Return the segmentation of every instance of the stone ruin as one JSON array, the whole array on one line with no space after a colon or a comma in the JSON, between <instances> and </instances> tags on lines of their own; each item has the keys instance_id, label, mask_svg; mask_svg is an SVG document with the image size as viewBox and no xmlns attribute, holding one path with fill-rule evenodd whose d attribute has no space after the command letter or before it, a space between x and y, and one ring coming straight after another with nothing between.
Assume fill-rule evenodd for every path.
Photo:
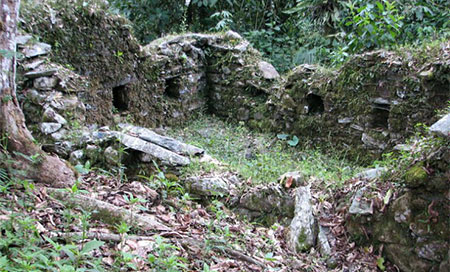
<instances>
[{"instance_id":1,"label":"stone ruin","mask_svg":"<svg viewBox=\"0 0 450 272\"><path fill-rule=\"evenodd\" d=\"M71 1L56 1L46 5L25 5L22 13L24 20L22 27L25 33L18 38L19 47L24 56L20 63L19 96L30 128L46 150L70 160L72 164L83 164L86 160L111 167L123 162L129 165L150 164L154 159L172 166L188 165L190 156L201 155L204 151L157 134L148 128L179 124L201 112L211 113L232 121L242 121L250 127L259 130L288 133L299 137L301 144L331 145L364 162L377 158L384 152L405 148L401 144L414 133L413 128L416 123L432 124L437 120L436 110L445 108L450 98L450 43L444 43L426 53L422 51L398 53L378 51L355 56L340 68L331 70L312 65L301 65L283 77L244 39L234 32L219 34L197 34L189 33L162 38L142 47L133 36L128 21L119 16L107 14L102 8L73 6ZM448 146L410 169L411 185L399 193L387 212L382 214L376 212L359 214L363 209L352 209L348 229L356 237L367 237L385 246L389 258L405 271L417 271L417 267L426 270L448 265L448 230L444 229L449 216L444 201L448 198ZM238 201L240 209L250 216L264 214L254 200L268 193L275 196L266 208L291 218L296 207L292 198L283 194L275 194L277 187L248 190ZM226 192L235 186L235 178L220 179L210 178L196 182L186 181L197 191L214 186ZM422 223L430 218L423 218L422 211L429 209L437 212L437 224ZM119 142L130 149L130 156L121 158ZM431 164L438 172L422 174ZM39 43L31 35L43 38ZM279 211L279 205L288 207Z\"/></svg>"}]
</instances>

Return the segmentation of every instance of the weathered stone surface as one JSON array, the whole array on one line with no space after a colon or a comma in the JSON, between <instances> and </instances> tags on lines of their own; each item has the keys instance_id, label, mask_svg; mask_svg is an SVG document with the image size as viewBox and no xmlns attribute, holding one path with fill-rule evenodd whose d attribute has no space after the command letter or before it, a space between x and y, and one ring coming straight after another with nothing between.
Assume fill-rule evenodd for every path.
<instances>
[{"instance_id":1,"label":"weathered stone surface","mask_svg":"<svg viewBox=\"0 0 450 272\"><path fill-rule=\"evenodd\" d=\"M364 198L364 194L365 190L364 188L358 190L352 200L352 201L351 205L349 209L349 213L355 215L368 215L373 214L373 205L371 201L367 199Z\"/></svg>"},{"instance_id":2,"label":"weathered stone surface","mask_svg":"<svg viewBox=\"0 0 450 272\"><path fill-rule=\"evenodd\" d=\"M319 249L320 252L322 256L330 256L332 252L331 253L331 248L327 237L327 233L329 233L329 230L327 230L323 227L319 225L319 231L317 237L317 242Z\"/></svg>"},{"instance_id":3,"label":"weathered stone surface","mask_svg":"<svg viewBox=\"0 0 450 272\"><path fill-rule=\"evenodd\" d=\"M274 212L278 214L283 214L292 217L293 213L294 206L294 202L292 198L285 192L283 190L280 185L276 184L272 184L265 186L260 186L250 189L243 193L241 197L240 196L239 206L247 209L264 213L269 213Z\"/></svg>"},{"instance_id":4,"label":"weathered stone surface","mask_svg":"<svg viewBox=\"0 0 450 272\"><path fill-rule=\"evenodd\" d=\"M84 155L84 151L82 150L77 150L71 153L70 154L69 162L73 165L75 166L76 165L81 164L81 160L83 159Z\"/></svg>"},{"instance_id":5,"label":"weathered stone surface","mask_svg":"<svg viewBox=\"0 0 450 272\"><path fill-rule=\"evenodd\" d=\"M51 50L51 45L44 43L40 43L42 42L25 47L25 48L23 51L24 55L28 58L36 57L37 56L44 55L48 54Z\"/></svg>"},{"instance_id":6,"label":"weathered stone surface","mask_svg":"<svg viewBox=\"0 0 450 272\"><path fill-rule=\"evenodd\" d=\"M59 123L62 125L68 124L67 123L67 121L62 116L57 113L50 107L46 108L43 114L43 120L47 122L54 122Z\"/></svg>"},{"instance_id":7,"label":"weathered stone surface","mask_svg":"<svg viewBox=\"0 0 450 272\"><path fill-rule=\"evenodd\" d=\"M114 166L120 165L121 161L119 160L121 159L120 156L119 151L115 149L111 146L108 146L104 151L103 155L107 163Z\"/></svg>"},{"instance_id":8,"label":"weathered stone surface","mask_svg":"<svg viewBox=\"0 0 450 272\"><path fill-rule=\"evenodd\" d=\"M361 140L366 146L370 148L374 148L378 149L383 150L385 149L387 145L385 143L378 141L366 133L363 133L362 136Z\"/></svg>"},{"instance_id":9,"label":"weathered stone surface","mask_svg":"<svg viewBox=\"0 0 450 272\"><path fill-rule=\"evenodd\" d=\"M305 186L306 179L304 175L300 172L299 171L296 171L292 172L288 172L284 174L278 178L278 181L286 187L288 187L287 185L288 181L292 183L292 185L288 186L294 188L294 187Z\"/></svg>"},{"instance_id":10,"label":"weathered stone surface","mask_svg":"<svg viewBox=\"0 0 450 272\"><path fill-rule=\"evenodd\" d=\"M131 133L137 137L144 140L165 148L181 155L194 156L198 156L203 154L204 150L200 148L181 142L173 138L165 136L162 136L148 129L127 124L118 124L125 133Z\"/></svg>"},{"instance_id":11,"label":"weathered stone surface","mask_svg":"<svg viewBox=\"0 0 450 272\"><path fill-rule=\"evenodd\" d=\"M189 191L194 194L204 196L219 196L224 197L228 196L233 189L234 189L234 185L227 180L221 177L192 177L186 180L187 186Z\"/></svg>"},{"instance_id":12,"label":"weathered stone surface","mask_svg":"<svg viewBox=\"0 0 450 272\"><path fill-rule=\"evenodd\" d=\"M41 123L39 127L40 127L41 132L47 135L50 134L51 134L59 130L62 126L62 124L58 123L46 122L42 122L44 123Z\"/></svg>"},{"instance_id":13,"label":"weathered stone surface","mask_svg":"<svg viewBox=\"0 0 450 272\"><path fill-rule=\"evenodd\" d=\"M34 85L33 83L34 88L38 89L39 90L47 91L51 90L56 87L58 83L58 79L54 77L39 77L34 80Z\"/></svg>"},{"instance_id":14,"label":"weathered stone surface","mask_svg":"<svg viewBox=\"0 0 450 272\"><path fill-rule=\"evenodd\" d=\"M356 177L358 178L370 180L378 178L382 176L387 170L385 167L376 167L378 168L369 169L357 174Z\"/></svg>"},{"instance_id":15,"label":"weathered stone surface","mask_svg":"<svg viewBox=\"0 0 450 272\"><path fill-rule=\"evenodd\" d=\"M48 77L53 75L59 70L55 68L54 69L42 70L28 72L24 74L24 76L30 79L32 79L42 77Z\"/></svg>"},{"instance_id":16,"label":"weathered stone surface","mask_svg":"<svg viewBox=\"0 0 450 272\"><path fill-rule=\"evenodd\" d=\"M190 162L189 158L181 156L173 152L163 148L159 146L136 137L130 136L119 132L115 134L119 141L126 147L135 150L140 151L149 155L154 159L156 159L173 166L184 166L189 164Z\"/></svg>"},{"instance_id":17,"label":"weathered stone surface","mask_svg":"<svg viewBox=\"0 0 450 272\"><path fill-rule=\"evenodd\" d=\"M450 136L450 113L448 114L447 114L442 118L431 126L429 130L430 130L430 132L437 134L437 135L449 138Z\"/></svg>"},{"instance_id":18,"label":"weathered stone surface","mask_svg":"<svg viewBox=\"0 0 450 272\"><path fill-rule=\"evenodd\" d=\"M315 224L315 219L313 213L313 209L311 201L311 194L309 186L304 186L296 189L295 208L295 215L290 225L289 238L289 243L292 249L297 252L300 252L308 250L315 245L316 241L316 236L317 232Z\"/></svg>"},{"instance_id":19,"label":"weathered stone surface","mask_svg":"<svg viewBox=\"0 0 450 272\"><path fill-rule=\"evenodd\" d=\"M15 41L16 39L16 44L19 45L25 45L28 41L32 39L32 36L30 35L17 35Z\"/></svg>"},{"instance_id":20,"label":"weathered stone surface","mask_svg":"<svg viewBox=\"0 0 450 272\"><path fill-rule=\"evenodd\" d=\"M259 71L265 79L275 79L280 77L279 73L276 70L270 63L264 61L260 61L258 64Z\"/></svg>"}]
</instances>

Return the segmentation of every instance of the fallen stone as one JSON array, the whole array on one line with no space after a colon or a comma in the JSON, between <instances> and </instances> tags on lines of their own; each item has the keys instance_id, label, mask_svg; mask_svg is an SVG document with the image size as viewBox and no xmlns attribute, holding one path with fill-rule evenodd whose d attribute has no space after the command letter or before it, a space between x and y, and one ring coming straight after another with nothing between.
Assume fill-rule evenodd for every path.
<instances>
[{"instance_id":1,"label":"fallen stone","mask_svg":"<svg viewBox=\"0 0 450 272\"><path fill-rule=\"evenodd\" d=\"M120 160L120 156L119 151L115 149L111 146L108 146L104 151L104 156L107 163L115 166L120 165L121 161Z\"/></svg>"},{"instance_id":2,"label":"fallen stone","mask_svg":"<svg viewBox=\"0 0 450 272\"><path fill-rule=\"evenodd\" d=\"M319 250L322 256L323 257L331 255L331 248L327 237L327 233L330 232L323 227L319 225L319 230L318 234L317 239Z\"/></svg>"},{"instance_id":3,"label":"fallen stone","mask_svg":"<svg viewBox=\"0 0 450 272\"><path fill-rule=\"evenodd\" d=\"M296 252L303 252L308 250L315 245L316 240L316 236L315 219L313 213L313 208L311 202L311 194L309 186L304 186L296 189L295 206L295 215L290 225L289 238L289 243L292 250Z\"/></svg>"},{"instance_id":4,"label":"fallen stone","mask_svg":"<svg viewBox=\"0 0 450 272\"><path fill-rule=\"evenodd\" d=\"M23 54L28 58L36 57L37 56L44 55L48 54L51 50L51 45L44 43L37 43L27 47L23 50Z\"/></svg>"},{"instance_id":5,"label":"fallen stone","mask_svg":"<svg viewBox=\"0 0 450 272\"><path fill-rule=\"evenodd\" d=\"M352 200L352 201L351 205L349 209L349 213L355 215L368 215L373 214L373 207L372 202L363 198L364 192L365 192L365 188L363 188L358 190Z\"/></svg>"},{"instance_id":6,"label":"fallen stone","mask_svg":"<svg viewBox=\"0 0 450 272\"><path fill-rule=\"evenodd\" d=\"M186 180L188 189L191 193L203 196L219 196L221 197L228 196L233 186L223 178L219 177L207 177L203 178L193 177Z\"/></svg>"},{"instance_id":7,"label":"fallen stone","mask_svg":"<svg viewBox=\"0 0 450 272\"><path fill-rule=\"evenodd\" d=\"M378 149L383 150L385 149L387 145L384 143L382 143L369 136L368 134L364 133L363 132L361 140L364 144L370 148L374 148Z\"/></svg>"},{"instance_id":8,"label":"fallen stone","mask_svg":"<svg viewBox=\"0 0 450 272\"><path fill-rule=\"evenodd\" d=\"M125 133L131 133L137 137L141 139L157 145L165 148L169 150L182 155L193 156L198 156L204 154L204 150L194 146L187 144L181 142L177 140L170 137L162 136L148 129L127 124L119 124L119 125Z\"/></svg>"},{"instance_id":9,"label":"fallen stone","mask_svg":"<svg viewBox=\"0 0 450 272\"><path fill-rule=\"evenodd\" d=\"M155 144L146 141L137 137L130 136L124 133L116 132L115 135L120 142L126 147L135 150L140 151L149 155L154 159L157 159L169 165L176 166L184 166L189 164L190 162L189 158L179 155L173 152Z\"/></svg>"},{"instance_id":10,"label":"fallen stone","mask_svg":"<svg viewBox=\"0 0 450 272\"><path fill-rule=\"evenodd\" d=\"M45 135L51 134L59 130L62 126L62 124L58 123L48 122L44 122L39 125L39 126L42 133L47 134Z\"/></svg>"},{"instance_id":11,"label":"fallen stone","mask_svg":"<svg viewBox=\"0 0 450 272\"><path fill-rule=\"evenodd\" d=\"M240 40L242 39L241 35L238 34L238 33L231 30L230 30L226 32L224 36L225 39L234 40Z\"/></svg>"},{"instance_id":12,"label":"fallen stone","mask_svg":"<svg viewBox=\"0 0 450 272\"><path fill-rule=\"evenodd\" d=\"M278 178L278 181L283 184L283 186L291 188L302 186L303 186L307 185L305 183L306 181L304 176L301 172L297 171L293 171L295 172L288 172L284 174ZM287 186L287 182L289 181L293 183L289 186Z\"/></svg>"},{"instance_id":13,"label":"fallen stone","mask_svg":"<svg viewBox=\"0 0 450 272\"><path fill-rule=\"evenodd\" d=\"M275 79L280 77L279 73L276 70L270 63L264 61L260 61L258 64L259 71L260 71L264 79Z\"/></svg>"},{"instance_id":14,"label":"fallen stone","mask_svg":"<svg viewBox=\"0 0 450 272\"><path fill-rule=\"evenodd\" d=\"M445 137L450 138L450 113L448 114L447 114L442 118L431 126L429 130L432 133Z\"/></svg>"},{"instance_id":15,"label":"fallen stone","mask_svg":"<svg viewBox=\"0 0 450 272\"><path fill-rule=\"evenodd\" d=\"M270 184L269 185L252 188L241 195L239 202L239 206L246 209L266 213L273 213L289 217L293 217L293 212L295 204L291 196L284 192L280 184Z\"/></svg>"},{"instance_id":16,"label":"fallen stone","mask_svg":"<svg viewBox=\"0 0 450 272\"><path fill-rule=\"evenodd\" d=\"M375 179L382 176L387 170L387 168L383 167L376 167L378 168L369 169L357 174L355 177L357 178L369 180Z\"/></svg>"},{"instance_id":17,"label":"fallen stone","mask_svg":"<svg viewBox=\"0 0 450 272\"><path fill-rule=\"evenodd\" d=\"M30 79L32 79L42 77L47 77L51 76L57 72L59 70L55 68L53 69L44 70L34 71L28 72L24 74L24 76Z\"/></svg>"},{"instance_id":18,"label":"fallen stone","mask_svg":"<svg viewBox=\"0 0 450 272\"><path fill-rule=\"evenodd\" d=\"M54 77L40 77L35 79L33 85L35 89L47 91L51 90L56 87L58 83L58 79Z\"/></svg>"},{"instance_id":19,"label":"fallen stone","mask_svg":"<svg viewBox=\"0 0 450 272\"><path fill-rule=\"evenodd\" d=\"M83 159L84 155L84 151L82 150L76 150L70 154L69 161L72 165L76 165L81 164L81 160Z\"/></svg>"}]
</instances>

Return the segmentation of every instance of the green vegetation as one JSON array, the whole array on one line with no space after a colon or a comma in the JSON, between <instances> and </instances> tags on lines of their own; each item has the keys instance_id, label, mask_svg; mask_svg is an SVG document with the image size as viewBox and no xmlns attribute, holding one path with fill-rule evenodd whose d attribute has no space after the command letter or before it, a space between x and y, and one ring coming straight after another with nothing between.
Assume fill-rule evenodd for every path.
<instances>
[{"instance_id":1,"label":"green vegetation","mask_svg":"<svg viewBox=\"0 0 450 272\"><path fill-rule=\"evenodd\" d=\"M314 176L329 183L333 186L339 185L341 181L346 180L361 169L354 164L337 155L331 157L326 155L319 149L300 149L295 147L299 140L296 136L266 134L253 132L242 124L231 124L220 120L214 117L202 117L192 121L186 127L169 130L169 134L174 137L178 137L187 142L205 149L207 153L225 164L226 169L238 172L242 177L255 183L266 183L275 182L284 172L299 171L308 176ZM219 167L207 162L201 162L197 160L185 170L186 175L207 171L220 171Z\"/></svg>"},{"instance_id":2,"label":"green vegetation","mask_svg":"<svg viewBox=\"0 0 450 272\"><path fill-rule=\"evenodd\" d=\"M265 0L261 1L253 0L244 1L236 0L221 1L211 0L173 1L151 0L112 0L114 11L122 13L132 21L137 36L144 44L168 33L189 31L196 32L219 31L230 29L241 33L281 71L285 71L300 63L343 63L349 54L369 49L394 48L399 45L412 44L419 44L423 42L450 36L450 25L448 19L450 15L450 4L445 0L382 0L371 2L360 0L339 1L333 0Z\"/></svg>"}]
</instances>

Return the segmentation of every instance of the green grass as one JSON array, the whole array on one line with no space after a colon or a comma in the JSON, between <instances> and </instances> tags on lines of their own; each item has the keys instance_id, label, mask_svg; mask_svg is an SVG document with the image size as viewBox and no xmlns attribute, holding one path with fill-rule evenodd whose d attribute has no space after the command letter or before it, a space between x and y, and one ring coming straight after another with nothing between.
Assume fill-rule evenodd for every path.
<instances>
[{"instance_id":1,"label":"green grass","mask_svg":"<svg viewBox=\"0 0 450 272\"><path fill-rule=\"evenodd\" d=\"M245 179L251 178L253 183L264 183L275 182L280 175L292 171L300 171L307 176L314 176L328 183L337 185L342 181L351 177L361 169L355 165L345 160L337 154L333 156L327 156L319 149L302 149L290 146L287 141L278 139L277 135L252 132L242 124L231 124L214 117L201 117L188 123L183 127L169 129L168 134L176 138L205 149L207 154L226 164L225 170L236 171ZM186 175L217 170L213 165L195 160L193 164L185 170Z\"/></svg>"}]
</instances>

